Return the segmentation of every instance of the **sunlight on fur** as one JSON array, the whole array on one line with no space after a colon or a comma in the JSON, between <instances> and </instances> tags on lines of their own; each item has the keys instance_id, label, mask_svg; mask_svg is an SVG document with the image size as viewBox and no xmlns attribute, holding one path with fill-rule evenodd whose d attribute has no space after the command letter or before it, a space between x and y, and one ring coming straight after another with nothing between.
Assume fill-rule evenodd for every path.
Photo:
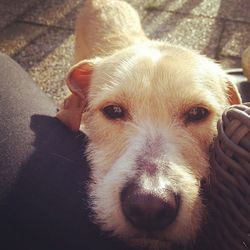
<instances>
[{"instance_id":1,"label":"sunlight on fur","mask_svg":"<svg viewBox=\"0 0 250 250\"><path fill-rule=\"evenodd\" d=\"M91 180L89 186L89 204L93 212L92 219L102 230L122 239L128 244L155 249L171 249L176 245L187 245L195 240L206 217L206 211L201 193L201 183L205 181L209 183L210 168L209 163L209 147L216 133L216 124L224 108L235 101L241 101L237 91L227 80L225 74L219 65L194 51L162 41L150 41L143 32L137 12L128 4L122 1L86 0L76 22L76 64L71 70L68 77L69 88L83 99L84 109L82 122L89 141L86 153L91 165Z\"/></svg>"}]
</instances>

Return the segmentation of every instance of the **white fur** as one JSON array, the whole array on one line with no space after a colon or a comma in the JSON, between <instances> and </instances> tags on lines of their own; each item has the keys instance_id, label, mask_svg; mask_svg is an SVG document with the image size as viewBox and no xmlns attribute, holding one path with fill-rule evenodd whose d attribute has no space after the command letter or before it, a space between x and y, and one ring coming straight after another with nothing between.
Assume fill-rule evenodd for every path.
<instances>
[{"instance_id":1,"label":"white fur","mask_svg":"<svg viewBox=\"0 0 250 250\"><path fill-rule=\"evenodd\" d=\"M91 164L90 203L94 213L94 220L104 231L108 231L132 244L150 247L156 249L160 248L171 249L172 242L184 244L195 239L200 229L205 212L200 195L200 183L202 179L209 180L210 172L208 158L209 146L217 132L216 123L224 108L229 104L227 97L228 84L225 80L225 75L219 65L191 50L164 42L150 41L146 38L141 28L137 13L127 4L121 1L87 0L84 8L77 20L76 29L76 61L96 56L100 57L94 64L94 71L86 93L87 106L83 118L84 128L89 140L87 155ZM168 186L181 195L181 204L176 220L166 229L156 233L152 238L146 237L143 232L134 228L126 219L121 209L120 194L126 183L137 176L138 170L136 161L139 157L152 160L157 166L155 177L161 190ZM126 119L114 121L109 120L102 112L103 107L112 104L120 105L128 112ZM195 123L185 123L185 116L192 107L207 107L210 113L209 117L203 121ZM147 172L142 172L138 181L146 189L153 186ZM87 64L89 60L84 60L81 64ZM118 18L112 19L117 14Z\"/></svg>"}]
</instances>

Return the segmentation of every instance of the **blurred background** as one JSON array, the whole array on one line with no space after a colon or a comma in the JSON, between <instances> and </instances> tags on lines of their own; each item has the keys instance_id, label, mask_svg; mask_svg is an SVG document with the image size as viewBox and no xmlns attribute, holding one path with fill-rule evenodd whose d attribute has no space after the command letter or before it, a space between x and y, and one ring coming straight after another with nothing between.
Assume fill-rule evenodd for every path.
<instances>
[{"instance_id":1,"label":"blurred background","mask_svg":"<svg viewBox=\"0 0 250 250\"><path fill-rule=\"evenodd\" d=\"M28 72L39 87L58 103L62 100L66 93L65 78L67 72L72 63L74 44L74 20L77 12L83 4L84 0L0 0L0 51L9 55L23 67ZM234 67L240 67L240 58L243 50L250 45L250 0L126 0L138 10L144 29L150 38L162 39L191 48L195 49L221 63L225 68Z\"/></svg>"}]
</instances>

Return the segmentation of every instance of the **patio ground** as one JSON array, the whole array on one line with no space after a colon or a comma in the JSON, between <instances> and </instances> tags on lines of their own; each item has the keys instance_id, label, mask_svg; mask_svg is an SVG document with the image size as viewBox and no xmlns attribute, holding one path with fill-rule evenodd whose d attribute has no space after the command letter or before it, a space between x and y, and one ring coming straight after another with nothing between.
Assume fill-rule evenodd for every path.
<instances>
[{"instance_id":1,"label":"patio ground","mask_svg":"<svg viewBox=\"0 0 250 250\"><path fill-rule=\"evenodd\" d=\"M62 100L66 92L65 82L64 78L72 62L72 58L74 45L74 20L77 12L84 1L80 0L0 0L0 51L9 55L21 65L41 88L45 92L58 103ZM217 60L225 67L239 67L241 55L244 49L250 45L250 0L128 0L140 13L143 26L150 38L163 39L195 49L206 55Z\"/></svg>"}]
</instances>

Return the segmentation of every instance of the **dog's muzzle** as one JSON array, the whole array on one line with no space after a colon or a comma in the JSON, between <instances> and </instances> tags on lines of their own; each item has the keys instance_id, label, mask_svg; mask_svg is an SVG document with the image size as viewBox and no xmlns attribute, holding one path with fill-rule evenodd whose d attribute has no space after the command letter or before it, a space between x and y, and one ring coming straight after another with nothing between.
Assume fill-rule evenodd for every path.
<instances>
[{"instance_id":1,"label":"dog's muzzle","mask_svg":"<svg viewBox=\"0 0 250 250\"><path fill-rule=\"evenodd\" d=\"M123 189L120 196L122 209L125 217L135 228L144 231L150 232L158 230L164 230L171 224L175 221L179 208L180 200L180 196L176 194L172 191L168 189L160 190L157 192L149 190L146 190L135 182L129 182Z\"/></svg>"}]
</instances>

